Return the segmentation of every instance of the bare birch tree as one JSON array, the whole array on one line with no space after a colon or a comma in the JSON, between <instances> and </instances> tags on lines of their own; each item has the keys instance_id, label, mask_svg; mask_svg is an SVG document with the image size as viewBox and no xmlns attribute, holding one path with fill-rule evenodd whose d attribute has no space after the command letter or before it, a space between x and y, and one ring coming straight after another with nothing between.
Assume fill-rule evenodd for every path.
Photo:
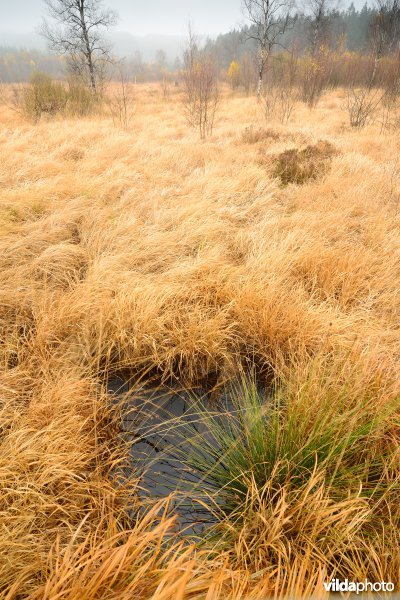
<instances>
[{"instance_id":1,"label":"bare birch tree","mask_svg":"<svg viewBox=\"0 0 400 600\"><path fill-rule=\"evenodd\" d=\"M215 115L219 99L218 74L216 64L210 55L204 48L200 48L199 42L189 24L189 32L187 46L184 55L183 79L184 83L184 106L187 120L190 126L198 129L201 139L204 140L207 135L211 135L213 130Z\"/></svg>"},{"instance_id":2,"label":"bare birch tree","mask_svg":"<svg viewBox=\"0 0 400 600\"><path fill-rule=\"evenodd\" d=\"M41 29L41 34L47 39L52 50L66 56L69 68L72 73L87 82L94 94L98 93L100 84L106 64L111 61L111 49L104 37L104 32L117 23L117 16L114 11L104 8L102 0L44 0L53 23L44 19Z\"/></svg>"},{"instance_id":3,"label":"bare birch tree","mask_svg":"<svg viewBox=\"0 0 400 600\"><path fill-rule=\"evenodd\" d=\"M279 44L279 40L292 23L292 14L294 6L294 0L243 0L242 4L243 12L252 25L248 37L256 42L257 46L257 62L258 76L257 97L259 100L262 90L263 80L271 53L275 46Z\"/></svg>"},{"instance_id":4,"label":"bare birch tree","mask_svg":"<svg viewBox=\"0 0 400 600\"><path fill-rule=\"evenodd\" d=\"M317 55L321 47L322 46L327 44L329 37L330 29L332 18L332 11L338 3L333 0L305 0L305 17L307 25L307 31L310 53L313 58Z\"/></svg>"},{"instance_id":5,"label":"bare birch tree","mask_svg":"<svg viewBox=\"0 0 400 600\"><path fill-rule=\"evenodd\" d=\"M372 50L379 60L383 55L392 53L400 50L400 0L376 0L375 5L376 9L376 13L371 22L370 27L370 39Z\"/></svg>"}]
</instances>

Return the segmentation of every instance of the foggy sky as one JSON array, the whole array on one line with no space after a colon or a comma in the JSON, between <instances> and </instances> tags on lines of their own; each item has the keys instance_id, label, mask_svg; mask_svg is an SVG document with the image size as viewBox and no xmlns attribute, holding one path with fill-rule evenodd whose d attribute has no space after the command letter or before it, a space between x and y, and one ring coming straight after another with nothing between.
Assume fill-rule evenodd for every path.
<instances>
[{"instance_id":1,"label":"foggy sky","mask_svg":"<svg viewBox=\"0 0 400 600\"><path fill-rule=\"evenodd\" d=\"M157 34L186 35L188 20L192 22L197 32L211 35L225 32L245 22L240 8L242 0L105 0L104 5L117 11L120 18L116 29L138 35ZM1 11L0 30L21 33L31 32L39 25L46 10L43 0L0 0Z\"/></svg>"},{"instance_id":2,"label":"foggy sky","mask_svg":"<svg viewBox=\"0 0 400 600\"><path fill-rule=\"evenodd\" d=\"M136 35L159 34L186 35L188 20L192 22L197 33L214 35L220 33L224 33L245 22L241 9L241 0L105 0L104 4L118 12L120 19L116 29ZM46 7L43 0L0 0L1 13L0 24L0 30L18 33L25 33L33 31L40 23ZM360 7L364 4L364 0L354 0L355 7ZM347 6L351 0L344 0L340 5Z\"/></svg>"}]
</instances>

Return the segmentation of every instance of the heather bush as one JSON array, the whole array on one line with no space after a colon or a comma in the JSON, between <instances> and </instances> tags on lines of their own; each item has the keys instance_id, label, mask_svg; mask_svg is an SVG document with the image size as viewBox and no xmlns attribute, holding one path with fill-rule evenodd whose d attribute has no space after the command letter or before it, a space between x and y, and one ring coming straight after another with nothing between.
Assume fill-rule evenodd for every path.
<instances>
[{"instance_id":1,"label":"heather bush","mask_svg":"<svg viewBox=\"0 0 400 600\"><path fill-rule=\"evenodd\" d=\"M308 146L301 150L295 148L287 150L278 155L274 160L273 175L279 179L284 186L292 183L300 185L310 180L316 179L325 169L336 152L334 146L330 143L326 141L319 141L317 144Z\"/></svg>"}]
</instances>

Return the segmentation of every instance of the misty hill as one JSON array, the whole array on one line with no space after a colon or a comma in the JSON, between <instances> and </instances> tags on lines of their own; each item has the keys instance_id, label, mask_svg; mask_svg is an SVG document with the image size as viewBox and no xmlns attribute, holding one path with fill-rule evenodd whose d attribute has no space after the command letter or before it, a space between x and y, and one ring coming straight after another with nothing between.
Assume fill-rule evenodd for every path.
<instances>
[{"instance_id":1,"label":"misty hill","mask_svg":"<svg viewBox=\"0 0 400 600\"><path fill-rule=\"evenodd\" d=\"M168 61L173 62L177 56L181 56L184 44L184 38L179 36L159 35L134 36L128 32L117 31L109 33L109 38L114 48L115 53L119 56L132 57L139 51L144 62L154 62L157 50L164 50ZM45 52L47 47L46 41L36 32L20 33L0 30L0 47L14 48L18 50L22 49L30 51L34 50Z\"/></svg>"},{"instance_id":2,"label":"misty hill","mask_svg":"<svg viewBox=\"0 0 400 600\"><path fill-rule=\"evenodd\" d=\"M111 32L110 39L114 47L115 53L119 56L124 56L128 57L132 56L138 52L142 55L142 59L146 62L155 62L156 55L157 50L163 50L165 53L169 62L173 62L177 56L181 56L183 51L185 40L183 36L163 35L158 35L134 36L127 32Z\"/></svg>"},{"instance_id":3,"label":"misty hill","mask_svg":"<svg viewBox=\"0 0 400 600\"><path fill-rule=\"evenodd\" d=\"M34 32L18 33L16 32L0 30L0 47L14 48L17 49L45 51L47 46L46 41L38 34Z\"/></svg>"}]
</instances>

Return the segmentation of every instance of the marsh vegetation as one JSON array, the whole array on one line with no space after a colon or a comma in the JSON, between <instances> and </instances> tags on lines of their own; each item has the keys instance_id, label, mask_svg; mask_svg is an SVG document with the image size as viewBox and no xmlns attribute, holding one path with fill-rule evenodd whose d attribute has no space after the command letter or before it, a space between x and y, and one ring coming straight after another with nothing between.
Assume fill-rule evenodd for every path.
<instances>
[{"instance_id":1,"label":"marsh vegetation","mask_svg":"<svg viewBox=\"0 0 400 600\"><path fill-rule=\"evenodd\" d=\"M329 90L312 110L299 99L288 123L272 115L266 123L263 105L241 91L222 86L213 133L200 143L198 133L187 126L181 88L173 88L166 98L157 83L130 88L130 120L121 124L106 106L92 115L44 115L34 124L6 102L0 109L1 414L0 476L2 485L0 578L5 597L60 598L231 598L323 594L323 582L331 577L399 581L399 332L398 328L400 271L398 131L373 120L357 131L349 124L345 89ZM116 402L108 382L117 376L134 384L128 400L138 410L136 387L146 380L173 390L178 380L197 402L196 417L202 428L166 415L162 427L173 434L176 426L189 445L168 444L178 462L195 475L189 490L192 499L212 516L212 523L201 533L183 535L173 493L143 498L142 470L132 462L133 438L123 433L127 402ZM223 390L231 405L224 418L215 409ZM201 402L195 389L205 390Z\"/></svg>"}]
</instances>

